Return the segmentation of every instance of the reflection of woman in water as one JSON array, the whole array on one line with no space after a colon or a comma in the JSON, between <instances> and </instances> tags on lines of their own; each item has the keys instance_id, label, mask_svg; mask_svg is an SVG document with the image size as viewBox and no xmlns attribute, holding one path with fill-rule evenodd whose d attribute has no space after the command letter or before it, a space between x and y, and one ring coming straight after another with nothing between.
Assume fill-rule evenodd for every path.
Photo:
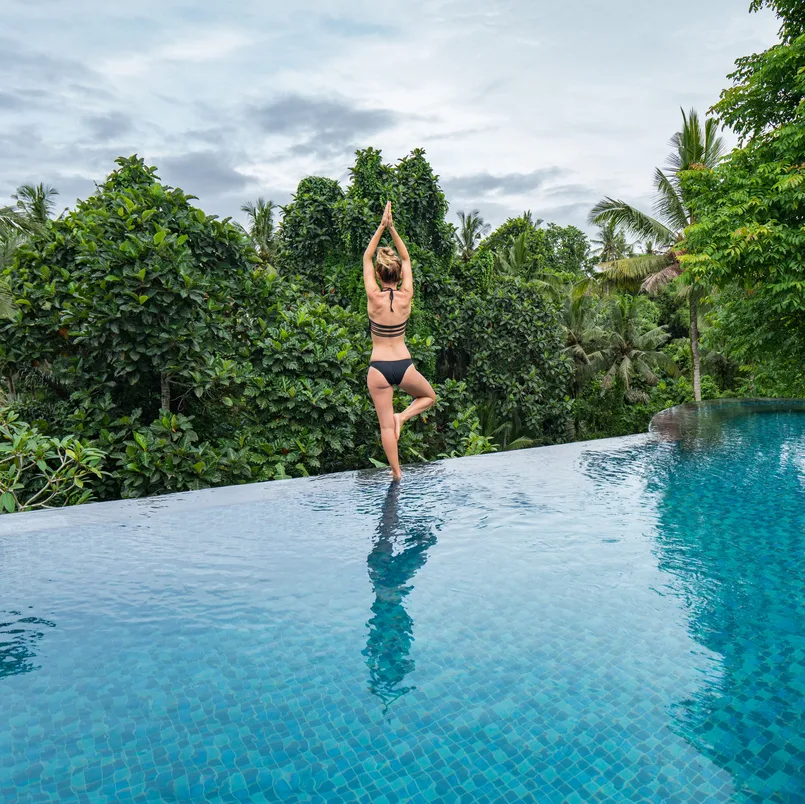
<instances>
[{"instance_id":1,"label":"reflection of woman in water","mask_svg":"<svg viewBox=\"0 0 805 804\"><path fill-rule=\"evenodd\" d=\"M367 659L370 675L370 691L383 701L385 707L412 689L403 685L406 675L412 671L415 665L409 654L413 640L413 622L403 604L413 587L409 584L417 571L426 563L428 549L437 542L432 523L421 521L405 528L400 521L398 506L400 490L399 484L393 484L388 490L373 547L367 561L369 575L375 595L369 627L369 638L363 654Z\"/></svg>"}]
</instances>

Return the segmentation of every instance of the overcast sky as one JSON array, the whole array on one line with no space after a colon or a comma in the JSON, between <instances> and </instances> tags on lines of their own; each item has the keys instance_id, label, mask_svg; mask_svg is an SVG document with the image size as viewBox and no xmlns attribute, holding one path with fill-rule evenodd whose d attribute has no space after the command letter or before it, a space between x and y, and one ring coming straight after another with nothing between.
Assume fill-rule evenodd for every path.
<instances>
[{"instance_id":1,"label":"overcast sky","mask_svg":"<svg viewBox=\"0 0 805 804\"><path fill-rule=\"evenodd\" d=\"M764 49L776 40L777 21L770 13L748 14L749 0L677 0L671 5L643 0L486 0L408 0L401 2L350 0L230 0L226 3L168 0L119 3L112 0L1 0L0 5L0 204L22 183L43 181L60 189L62 206L88 194L112 169L115 156L138 153L157 166L162 179L198 196L205 211L241 218L240 204L259 195L287 203L301 177L316 174L345 180L355 148L373 145L392 163L415 147L424 147L451 204L451 213L476 206L494 225L526 209L547 220L583 226L590 207L605 194L649 206L652 171L668 155L667 141L680 125L680 107L705 110L717 99L736 58Z\"/></svg>"}]
</instances>

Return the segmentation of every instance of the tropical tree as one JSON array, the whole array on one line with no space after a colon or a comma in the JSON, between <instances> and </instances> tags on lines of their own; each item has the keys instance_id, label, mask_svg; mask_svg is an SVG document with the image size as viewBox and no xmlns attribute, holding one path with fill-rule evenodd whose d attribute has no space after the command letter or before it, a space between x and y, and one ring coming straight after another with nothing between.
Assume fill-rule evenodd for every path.
<instances>
[{"instance_id":1,"label":"tropical tree","mask_svg":"<svg viewBox=\"0 0 805 804\"><path fill-rule=\"evenodd\" d=\"M513 239L508 247L494 253L495 268L498 273L526 277L530 267L530 258L526 234L522 233Z\"/></svg>"},{"instance_id":2,"label":"tropical tree","mask_svg":"<svg viewBox=\"0 0 805 804\"><path fill-rule=\"evenodd\" d=\"M687 250L682 263L693 276L719 288L719 304L714 325L730 356L761 374L778 377L771 390L774 394L801 395L801 368L805 359L805 295L801 273L805 260L805 232L802 213L805 192L805 7L800 0L754 1L753 10L768 5L781 20L780 41L766 51L738 59L735 72L730 75L734 85L724 91L712 111L735 132L743 143L714 169L690 171L683 176L683 187L693 200L696 223L686 231Z\"/></svg>"},{"instance_id":3,"label":"tropical tree","mask_svg":"<svg viewBox=\"0 0 805 804\"><path fill-rule=\"evenodd\" d=\"M529 248L527 233L523 232L514 239L509 247L494 253L494 270L499 274L504 275L519 276L529 281L553 300L558 300L566 289L560 277L555 274L542 270L536 265Z\"/></svg>"},{"instance_id":4,"label":"tropical tree","mask_svg":"<svg viewBox=\"0 0 805 804\"><path fill-rule=\"evenodd\" d=\"M635 379L640 378L649 385L655 385L659 379L656 371L661 368L674 377L678 372L676 365L670 357L660 350L670 337L665 326L647 326L642 297L623 294L615 297L609 303L608 330L605 337L600 364L605 370L601 385L605 390L618 385L622 388L626 399L632 402L648 402L647 393L633 386Z\"/></svg>"},{"instance_id":5,"label":"tropical tree","mask_svg":"<svg viewBox=\"0 0 805 804\"><path fill-rule=\"evenodd\" d=\"M577 396L585 381L603 366L605 358L601 348L612 339L601 325L599 307L600 301L595 296L589 295L574 296L569 293L565 300L563 315L563 327L565 343L562 353L573 360L575 369L574 386L574 396Z\"/></svg>"},{"instance_id":6,"label":"tropical tree","mask_svg":"<svg viewBox=\"0 0 805 804\"><path fill-rule=\"evenodd\" d=\"M595 248L593 255L597 260L599 264L607 264L633 256L633 250L622 231L621 232L613 221L607 221L599 226L599 238L593 238L591 242Z\"/></svg>"},{"instance_id":7,"label":"tropical tree","mask_svg":"<svg viewBox=\"0 0 805 804\"><path fill-rule=\"evenodd\" d=\"M31 233L41 230L52 216L58 191L41 183L37 185L21 185L11 197L16 200L16 205L0 207L0 319L16 319L17 312L9 282L3 275L12 265L16 252Z\"/></svg>"},{"instance_id":8,"label":"tropical tree","mask_svg":"<svg viewBox=\"0 0 805 804\"><path fill-rule=\"evenodd\" d=\"M247 231L262 264L273 269L277 251L275 239L274 212L277 206L272 200L266 201L263 197L259 197L256 202L246 202L241 207L241 211L246 213L249 223Z\"/></svg>"},{"instance_id":9,"label":"tropical tree","mask_svg":"<svg viewBox=\"0 0 805 804\"><path fill-rule=\"evenodd\" d=\"M592 223L603 225L610 223L626 234L650 241L661 251L657 254L647 254L619 259L603 264L601 274L603 281L616 286L638 286L645 292L656 293L683 274L685 269L680 260L684 253L682 242L685 229L695 222L688 194L681 184L680 174L685 171L715 167L725 153L724 141L719 135L719 123L710 117L702 125L695 109L686 115L683 110L683 127L671 139L672 151L664 167L656 169L654 179L656 194L653 216L645 213L624 201L607 197L595 205L589 216ZM679 292L688 298L690 313L690 334L694 396L697 402L701 400L701 362L699 346L698 307L703 294L703 285L690 276Z\"/></svg>"},{"instance_id":10,"label":"tropical tree","mask_svg":"<svg viewBox=\"0 0 805 804\"><path fill-rule=\"evenodd\" d=\"M477 208L468 213L462 211L458 211L459 225L455 238L459 257L463 262L468 262L474 253L478 244L491 230L491 225L485 222Z\"/></svg>"},{"instance_id":11,"label":"tropical tree","mask_svg":"<svg viewBox=\"0 0 805 804\"><path fill-rule=\"evenodd\" d=\"M56 204L55 198L60 194L55 188L40 183L36 185L26 184L18 187L16 193L12 195L16 202L17 214L23 228L31 230L44 226L53 215Z\"/></svg>"}]
</instances>

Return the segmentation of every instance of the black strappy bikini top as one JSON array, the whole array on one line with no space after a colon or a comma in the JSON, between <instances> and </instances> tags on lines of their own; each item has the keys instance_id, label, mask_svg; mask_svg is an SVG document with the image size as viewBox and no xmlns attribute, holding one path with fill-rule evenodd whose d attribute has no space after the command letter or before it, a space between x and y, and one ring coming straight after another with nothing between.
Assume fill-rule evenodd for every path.
<instances>
[{"instance_id":1,"label":"black strappy bikini top","mask_svg":"<svg viewBox=\"0 0 805 804\"><path fill-rule=\"evenodd\" d=\"M403 336L406 330L407 319L399 324L395 325L383 325L375 322L369 319L371 333L375 336L389 338ZM383 288L380 292L389 292L390 296L390 311L393 312L393 307L394 289L390 288Z\"/></svg>"}]
</instances>

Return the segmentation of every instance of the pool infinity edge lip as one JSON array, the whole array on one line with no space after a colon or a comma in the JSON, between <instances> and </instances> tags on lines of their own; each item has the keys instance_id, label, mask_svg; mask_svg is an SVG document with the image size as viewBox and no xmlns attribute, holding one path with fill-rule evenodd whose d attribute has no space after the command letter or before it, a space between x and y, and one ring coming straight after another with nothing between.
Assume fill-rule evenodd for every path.
<instances>
[{"instance_id":1,"label":"pool infinity edge lip","mask_svg":"<svg viewBox=\"0 0 805 804\"><path fill-rule=\"evenodd\" d=\"M70 528L100 524L128 523L153 517L163 510L175 515L183 510L194 510L273 500L292 494L305 493L315 483L319 488L329 483L339 483L347 479L384 484L388 482L388 469L367 468L305 477L214 487L139 498L90 502L79 505L0 514L0 538L63 527ZM577 457L586 452L608 451L626 446L656 441L657 437L648 432L623 436L528 448L514 452L524 454L544 453L559 450L575 452ZM493 462L497 459L511 458L513 452L502 451L481 455L447 458L432 462L405 466L403 484L407 473L413 474L435 465L455 467L479 461Z\"/></svg>"},{"instance_id":2,"label":"pool infinity edge lip","mask_svg":"<svg viewBox=\"0 0 805 804\"><path fill-rule=\"evenodd\" d=\"M752 397L750 398L722 398L682 404L668 408L654 415L650 421L648 433L660 440L676 442L693 440L713 434L727 419L759 413L805 412L805 399L798 399Z\"/></svg>"}]
</instances>

